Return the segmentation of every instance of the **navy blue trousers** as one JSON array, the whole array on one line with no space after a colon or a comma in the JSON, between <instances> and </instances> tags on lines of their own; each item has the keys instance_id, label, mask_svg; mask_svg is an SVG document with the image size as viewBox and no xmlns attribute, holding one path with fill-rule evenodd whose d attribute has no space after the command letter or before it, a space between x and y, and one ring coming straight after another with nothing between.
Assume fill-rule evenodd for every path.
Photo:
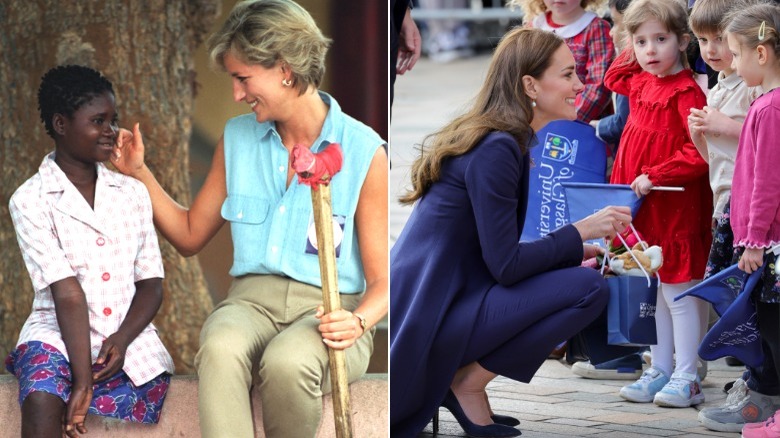
<instances>
[{"instance_id":1,"label":"navy blue trousers","mask_svg":"<svg viewBox=\"0 0 780 438\"><path fill-rule=\"evenodd\" d=\"M483 301L460 367L476 361L488 371L523 382L529 382L554 347L584 328L602 312L608 302L609 292L608 286L598 271L589 268L575 267L542 273L510 286L497 285L490 289Z\"/></svg>"}]
</instances>

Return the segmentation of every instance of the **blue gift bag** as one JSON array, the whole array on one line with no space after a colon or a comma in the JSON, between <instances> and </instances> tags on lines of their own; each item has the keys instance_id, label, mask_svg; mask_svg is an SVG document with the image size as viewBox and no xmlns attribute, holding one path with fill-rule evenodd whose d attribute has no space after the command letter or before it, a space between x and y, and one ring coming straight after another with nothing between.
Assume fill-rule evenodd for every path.
<instances>
[{"instance_id":1,"label":"blue gift bag","mask_svg":"<svg viewBox=\"0 0 780 438\"><path fill-rule=\"evenodd\" d=\"M610 298L608 304L608 343L613 345L636 346L653 345L657 343L655 313L656 307L658 278L650 278L649 285L646 277L620 275L606 278L610 291Z\"/></svg>"},{"instance_id":2,"label":"blue gift bag","mask_svg":"<svg viewBox=\"0 0 780 438\"><path fill-rule=\"evenodd\" d=\"M536 134L540 144L531 148L529 152L534 164L530 169L528 201L524 225L521 235L523 241L536 240L570 222L566 210L566 199L564 195L562 182L591 182L604 183L606 176L606 145L596 137L594 129L587 124L578 121L558 120L549 123Z\"/></svg>"}]
</instances>

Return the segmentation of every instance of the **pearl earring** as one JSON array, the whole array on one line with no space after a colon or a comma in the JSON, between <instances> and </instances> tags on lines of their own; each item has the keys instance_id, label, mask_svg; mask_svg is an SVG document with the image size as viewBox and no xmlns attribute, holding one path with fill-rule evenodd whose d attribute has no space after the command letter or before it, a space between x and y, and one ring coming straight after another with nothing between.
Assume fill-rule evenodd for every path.
<instances>
[{"instance_id":1,"label":"pearl earring","mask_svg":"<svg viewBox=\"0 0 780 438\"><path fill-rule=\"evenodd\" d=\"M531 105L532 107L536 107L537 106L536 101L532 99Z\"/></svg>"},{"instance_id":2,"label":"pearl earring","mask_svg":"<svg viewBox=\"0 0 780 438\"><path fill-rule=\"evenodd\" d=\"M290 87L292 85L292 81L289 79L285 79L282 81L282 85L286 87Z\"/></svg>"}]
</instances>

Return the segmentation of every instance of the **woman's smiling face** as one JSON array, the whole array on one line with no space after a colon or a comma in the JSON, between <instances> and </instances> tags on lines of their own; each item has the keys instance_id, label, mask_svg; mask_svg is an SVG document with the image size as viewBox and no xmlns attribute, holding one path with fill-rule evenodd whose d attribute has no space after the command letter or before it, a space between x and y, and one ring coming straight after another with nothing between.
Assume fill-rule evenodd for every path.
<instances>
[{"instance_id":1,"label":"woman's smiling face","mask_svg":"<svg viewBox=\"0 0 780 438\"><path fill-rule=\"evenodd\" d=\"M242 61L230 51L224 56L223 64L226 71L230 74L233 84L233 95L236 102L243 101L250 105L251 109L256 115L258 122L277 121L280 114L279 109L285 108L287 100L287 92L292 88L281 85L286 76L279 65L269 68L258 65L247 64Z\"/></svg>"},{"instance_id":2,"label":"woman's smiling face","mask_svg":"<svg viewBox=\"0 0 780 438\"><path fill-rule=\"evenodd\" d=\"M575 103L577 95L583 90L584 86L577 75L575 69L575 61L571 51L566 44L561 44L551 58L550 65L542 74L540 78L534 80L534 85L536 92L533 125L542 127L551 121L560 119L573 120L577 119L577 109Z\"/></svg>"}]
</instances>

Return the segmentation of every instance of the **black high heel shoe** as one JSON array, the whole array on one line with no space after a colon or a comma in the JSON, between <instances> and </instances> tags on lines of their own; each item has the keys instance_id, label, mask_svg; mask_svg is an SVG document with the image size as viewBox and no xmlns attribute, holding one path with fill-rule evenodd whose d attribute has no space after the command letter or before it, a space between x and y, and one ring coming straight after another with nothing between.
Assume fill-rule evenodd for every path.
<instances>
[{"instance_id":1,"label":"black high heel shoe","mask_svg":"<svg viewBox=\"0 0 780 438\"><path fill-rule=\"evenodd\" d=\"M513 417L509 416L495 414L490 416L493 422L499 424L512 427L517 426L520 424L519 420Z\"/></svg>"},{"instance_id":2,"label":"black high heel shoe","mask_svg":"<svg viewBox=\"0 0 780 438\"><path fill-rule=\"evenodd\" d=\"M457 399L452 391L448 390L447 394L441 405L450 411L466 434L473 438L488 438L513 437L521 435L521 431L512 427L501 424L492 424L483 426L477 425L470 421L461 407ZM434 424L435 434L438 430L438 424ZM434 418L434 422L437 423L437 418Z\"/></svg>"}]
</instances>

